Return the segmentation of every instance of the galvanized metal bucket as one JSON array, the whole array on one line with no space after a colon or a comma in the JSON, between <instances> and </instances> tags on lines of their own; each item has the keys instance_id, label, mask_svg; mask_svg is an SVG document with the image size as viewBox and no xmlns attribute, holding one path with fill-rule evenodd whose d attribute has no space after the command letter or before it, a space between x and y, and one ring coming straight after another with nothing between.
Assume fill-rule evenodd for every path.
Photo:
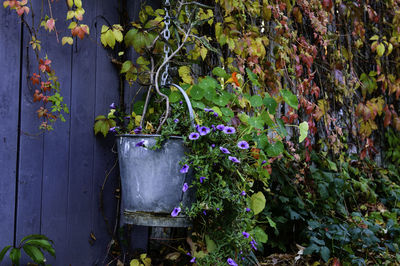
<instances>
[{"instance_id":1,"label":"galvanized metal bucket","mask_svg":"<svg viewBox=\"0 0 400 266\"><path fill-rule=\"evenodd\" d=\"M172 218L171 212L182 203L184 207L189 206L193 202L195 195L193 189L189 189L184 193L182 189L185 182L190 185L193 176L189 172L185 174L180 173L181 165L178 163L183 159L185 150L182 138L178 137L172 137L164 143L161 149L153 150L149 148L155 145L157 135L122 135L118 137L118 152L121 178L122 196L122 206L123 214L121 223L126 224L132 224L148 226L173 227L185 227L190 226L190 220L182 214Z\"/></svg>"}]
</instances>

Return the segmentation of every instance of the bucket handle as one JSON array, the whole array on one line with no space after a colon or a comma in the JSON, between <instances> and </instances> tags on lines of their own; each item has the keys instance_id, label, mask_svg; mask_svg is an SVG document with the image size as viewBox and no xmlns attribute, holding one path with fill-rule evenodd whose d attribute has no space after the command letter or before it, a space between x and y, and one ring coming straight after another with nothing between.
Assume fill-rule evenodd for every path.
<instances>
[{"instance_id":1,"label":"bucket handle","mask_svg":"<svg viewBox=\"0 0 400 266\"><path fill-rule=\"evenodd\" d=\"M187 94L183 88L182 88L178 85L173 83L169 85L176 87L181 93L183 95L188 108L189 113L192 127L195 127L194 120L194 114L192 106L189 98Z\"/></svg>"}]
</instances>

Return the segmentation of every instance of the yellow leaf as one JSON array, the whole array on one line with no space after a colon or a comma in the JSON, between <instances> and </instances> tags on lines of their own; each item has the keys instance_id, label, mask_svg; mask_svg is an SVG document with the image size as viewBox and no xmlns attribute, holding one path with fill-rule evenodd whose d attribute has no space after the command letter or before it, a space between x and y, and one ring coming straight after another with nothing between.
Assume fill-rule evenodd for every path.
<instances>
[{"instance_id":1,"label":"yellow leaf","mask_svg":"<svg viewBox=\"0 0 400 266\"><path fill-rule=\"evenodd\" d=\"M114 28L113 30L113 34L115 38L116 41L121 42L122 42L123 38L123 35L121 31L117 29Z\"/></svg>"},{"instance_id":2,"label":"yellow leaf","mask_svg":"<svg viewBox=\"0 0 400 266\"><path fill-rule=\"evenodd\" d=\"M77 7L77 8L81 8L82 6L82 1L80 0L74 0L74 2Z\"/></svg>"},{"instance_id":3,"label":"yellow leaf","mask_svg":"<svg viewBox=\"0 0 400 266\"><path fill-rule=\"evenodd\" d=\"M138 260L137 259L133 259L132 261L131 259L130 266L140 266L140 264Z\"/></svg>"},{"instance_id":4,"label":"yellow leaf","mask_svg":"<svg viewBox=\"0 0 400 266\"><path fill-rule=\"evenodd\" d=\"M377 53L379 57L382 57L385 51L385 47L383 43L380 43L377 47Z\"/></svg>"},{"instance_id":5,"label":"yellow leaf","mask_svg":"<svg viewBox=\"0 0 400 266\"><path fill-rule=\"evenodd\" d=\"M200 48L200 54L203 60L204 61L207 55L208 50L204 46Z\"/></svg>"},{"instance_id":6,"label":"yellow leaf","mask_svg":"<svg viewBox=\"0 0 400 266\"><path fill-rule=\"evenodd\" d=\"M72 19L75 15L75 12L71 10L67 12L67 20L68 20Z\"/></svg>"},{"instance_id":7,"label":"yellow leaf","mask_svg":"<svg viewBox=\"0 0 400 266\"><path fill-rule=\"evenodd\" d=\"M190 74L191 72L191 71L190 67L186 66L181 66L178 71L179 73L179 75L185 83L190 84L194 83L193 82L193 79Z\"/></svg>"},{"instance_id":8,"label":"yellow leaf","mask_svg":"<svg viewBox=\"0 0 400 266\"><path fill-rule=\"evenodd\" d=\"M73 6L73 0L68 0L67 3L69 8L72 8Z\"/></svg>"},{"instance_id":9,"label":"yellow leaf","mask_svg":"<svg viewBox=\"0 0 400 266\"><path fill-rule=\"evenodd\" d=\"M71 37L63 37L62 40L62 45L65 45L67 43L70 45L74 44L73 43L73 38Z\"/></svg>"},{"instance_id":10,"label":"yellow leaf","mask_svg":"<svg viewBox=\"0 0 400 266\"><path fill-rule=\"evenodd\" d=\"M318 106L320 109L322 113L322 115L325 115L328 110L329 112L329 104L326 100L322 99L318 100Z\"/></svg>"},{"instance_id":11,"label":"yellow leaf","mask_svg":"<svg viewBox=\"0 0 400 266\"><path fill-rule=\"evenodd\" d=\"M135 116L135 125L138 126L140 125L140 121L142 116Z\"/></svg>"}]
</instances>

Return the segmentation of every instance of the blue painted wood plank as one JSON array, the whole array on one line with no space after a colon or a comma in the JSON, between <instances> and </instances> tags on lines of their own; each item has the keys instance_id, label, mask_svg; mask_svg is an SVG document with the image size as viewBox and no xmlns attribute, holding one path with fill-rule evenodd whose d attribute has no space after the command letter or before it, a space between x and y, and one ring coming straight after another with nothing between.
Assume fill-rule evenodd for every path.
<instances>
[{"instance_id":1,"label":"blue painted wood plank","mask_svg":"<svg viewBox=\"0 0 400 266\"><path fill-rule=\"evenodd\" d=\"M93 262L102 265L107 253L107 248L112 238L111 234L116 220L116 213L117 203L114 196L114 192L118 182L118 166L116 163L117 156L111 151L114 143L114 137L110 135L106 140L101 135L95 139L94 154L93 197L92 201L93 215L92 220L93 232L96 238L93 245L95 257ZM107 22L100 19L96 21L97 42L99 46L97 50L96 71L96 94L95 115L107 114L109 111L109 105L114 101L117 105L119 101L119 73L112 64L107 50L101 47L99 40L102 25ZM119 24L118 1L112 1L102 0L97 2L97 6L98 14L102 14L112 24ZM103 205L101 209L100 192L107 173L110 173L104 188L102 200ZM108 222L108 227L103 217L104 215Z\"/></svg>"},{"instance_id":2,"label":"blue painted wood plank","mask_svg":"<svg viewBox=\"0 0 400 266\"><path fill-rule=\"evenodd\" d=\"M13 243L14 227L15 193L18 132L19 93L20 55L20 49L21 27L19 27L18 18L14 11L8 9L0 8L0 15L0 48L0 73L7 73L0 81L0 172L1 170L0 180L0 248Z\"/></svg>"},{"instance_id":3,"label":"blue painted wood plank","mask_svg":"<svg viewBox=\"0 0 400 266\"><path fill-rule=\"evenodd\" d=\"M71 109L71 121L70 144L68 198L68 223L67 227L68 233L68 246L69 256L68 260L64 262L64 265L90 265L94 256L91 250L91 246L89 242L92 229L92 223L93 211L99 211L92 209L93 189L93 156L94 148L93 127L95 103L95 87L96 75L95 71L96 61L97 38L95 29L91 28L91 40L78 41L73 47L72 72ZM84 4L85 13L84 18L90 26L96 15L96 0L86 0Z\"/></svg>"},{"instance_id":4,"label":"blue painted wood plank","mask_svg":"<svg viewBox=\"0 0 400 266\"><path fill-rule=\"evenodd\" d=\"M54 241L54 245L56 250L56 259L51 256L47 256L47 263L54 265L62 265L69 259L69 252L66 239L68 239L67 226L68 190L69 166L69 148L70 120L69 115L65 115L66 122L57 121L55 125L55 130L45 135L44 146L43 180L41 210L41 232ZM71 65L72 47L68 45L62 46L61 42L57 43L56 33L52 32L51 34L46 34L47 37L42 43L46 48L48 56L52 61L52 66L57 76L60 83L61 91L65 103L70 107L71 80ZM60 1L52 3L52 9L54 17L59 18L64 18L67 11L66 2ZM62 20L56 20L56 27L61 41L62 36L70 35L70 30L66 29L69 23ZM47 7L45 13L49 13Z\"/></svg>"}]
</instances>

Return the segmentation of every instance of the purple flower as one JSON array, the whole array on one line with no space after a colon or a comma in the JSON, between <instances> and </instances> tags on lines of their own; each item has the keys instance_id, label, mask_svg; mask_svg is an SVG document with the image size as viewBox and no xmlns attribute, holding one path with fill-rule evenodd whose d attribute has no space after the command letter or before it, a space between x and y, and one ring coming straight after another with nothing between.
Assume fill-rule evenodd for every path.
<instances>
[{"instance_id":1,"label":"purple flower","mask_svg":"<svg viewBox=\"0 0 400 266\"><path fill-rule=\"evenodd\" d=\"M214 148L215 146L215 144L212 144L211 147Z\"/></svg>"},{"instance_id":2,"label":"purple flower","mask_svg":"<svg viewBox=\"0 0 400 266\"><path fill-rule=\"evenodd\" d=\"M138 127L134 129L134 133L136 134L140 134L142 130L142 127Z\"/></svg>"},{"instance_id":3,"label":"purple flower","mask_svg":"<svg viewBox=\"0 0 400 266\"><path fill-rule=\"evenodd\" d=\"M191 263L195 263L196 257L193 257L190 261Z\"/></svg>"},{"instance_id":4,"label":"purple flower","mask_svg":"<svg viewBox=\"0 0 400 266\"><path fill-rule=\"evenodd\" d=\"M235 163L240 163L240 162L236 157L230 156L229 155L228 159Z\"/></svg>"},{"instance_id":5,"label":"purple flower","mask_svg":"<svg viewBox=\"0 0 400 266\"><path fill-rule=\"evenodd\" d=\"M184 173L183 174L188 172L189 168L190 167L186 164L180 169L180 173Z\"/></svg>"},{"instance_id":6,"label":"purple flower","mask_svg":"<svg viewBox=\"0 0 400 266\"><path fill-rule=\"evenodd\" d=\"M179 207L175 208L174 209L171 213L171 216L174 217L179 216L177 215L181 212L181 208Z\"/></svg>"},{"instance_id":7,"label":"purple flower","mask_svg":"<svg viewBox=\"0 0 400 266\"><path fill-rule=\"evenodd\" d=\"M189 188L187 183L184 183L182 190L184 192L186 192L188 189Z\"/></svg>"},{"instance_id":8,"label":"purple flower","mask_svg":"<svg viewBox=\"0 0 400 266\"><path fill-rule=\"evenodd\" d=\"M243 230L242 234L245 238L249 238L250 234L244 231Z\"/></svg>"},{"instance_id":9,"label":"purple flower","mask_svg":"<svg viewBox=\"0 0 400 266\"><path fill-rule=\"evenodd\" d=\"M222 124L219 125L218 124L216 128L221 131L224 130L225 126Z\"/></svg>"},{"instance_id":10,"label":"purple flower","mask_svg":"<svg viewBox=\"0 0 400 266\"><path fill-rule=\"evenodd\" d=\"M206 178L207 177L202 176L201 178L200 176L200 183L203 183Z\"/></svg>"},{"instance_id":11,"label":"purple flower","mask_svg":"<svg viewBox=\"0 0 400 266\"><path fill-rule=\"evenodd\" d=\"M257 247L256 246L258 245L256 241L251 237L252 241L250 241L250 243L253 249L256 250L257 250Z\"/></svg>"},{"instance_id":12,"label":"purple flower","mask_svg":"<svg viewBox=\"0 0 400 266\"><path fill-rule=\"evenodd\" d=\"M240 194L241 196L245 196L246 194L245 190L244 192L243 190Z\"/></svg>"},{"instance_id":13,"label":"purple flower","mask_svg":"<svg viewBox=\"0 0 400 266\"><path fill-rule=\"evenodd\" d=\"M207 215L206 211L204 209L203 214L206 215Z\"/></svg>"},{"instance_id":14,"label":"purple flower","mask_svg":"<svg viewBox=\"0 0 400 266\"><path fill-rule=\"evenodd\" d=\"M234 127L228 127L228 126L224 128L223 131L225 134L234 134L236 131Z\"/></svg>"},{"instance_id":15,"label":"purple flower","mask_svg":"<svg viewBox=\"0 0 400 266\"><path fill-rule=\"evenodd\" d=\"M214 115L216 117L218 117L218 113L214 112L213 116Z\"/></svg>"},{"instance_id":16,"label":"purple flower","mask_svg":"<svg viewBox=\"0 0 400 266\"><path fill-rule=\"evenodd\" d=\"M116 106L114 102L109 106L111 109L116 109Z\"/></svg>"},{"instance_id":17,"label":"purple flower","mask_svg":"<svg viewBox=\"0 0 400 266\"><path fill-rule=\"evenodd\" d=\"M223 147L220 147L221 152L225 154L230 154L230 151L227 149Z\"/></svg>"},{"instance_id":18,"label":"purple flower","mask_svg":"<svg viewBox=\"0 0 400 266\"><path fill-rule=\"evenodd\" d=\"M191 253L189 252L187 252L186 255L191 256Z\"/></svg>"},{"instance_id":19,"label":"purple flower","mask_svg":"<svg viewBox=\"0 0 400 266\"><path fill-rule=\"evenodd\" d=\"M219 211L221 209L217 207L216 210Z\"/></svg>"},{"instance_id":20,"label":"purple flower","mask_svg":"<svg viewBox=\"0 0 400 266\"><path fill-rule=\"evenodd\" d=\"M111 127L109 130L109 132L116 132L116 127Z\"/></svg>"},{"instance_id":21,"label":"purple flower","mask_svg":"<svg viewBox=\"0 0 400 266\"><path fill-rule=\"evenodd\" d=\"M144 146L144 142L146 141L143 140L141 141L140 141L134 145L136 146L134 147L140 147Z\"/></svg>"},{"instance_id":22,"label":"purple flower","mask_svg":"<svg viewBox=\"0 0 400 266\"><path fill-rule=\"evenodd\" d=\"M210 131L210 128L203 126L198 129L198 130L201 136L207 135Z\"/></svg>"},{"instance_id":23,"label":"purple flower","mask_svg":"<svg viewBox=\"0 0 400 266\"><path fill-rule=\"evenodd\" d=\"M246 212L250 212L252 210L250 208L246 208Z\"/></svg>"},{"instance_id":24,"label":"purple flower","mask_svg":"<svg viewBox=\"0 0 400 266\"><path fill-rule=\"evenodd\" d=\"M189 139L192 140L197 140L199 137L200 136L199 133L193 132L191 134L190 132Z\"/></svg>"},{"instance_id":25,"label":"purple flower","mask_svg":"<svg viewBox=\"0 0 400 266\"><path fill-rule=\"evenodd\" d=\"M130 116L125 116L124 118L128 120L132 119L131 118Z\"/></svg>"},{"instance_id":26,"label":"purple flower","mask_svg":"<svg viewBox=\"0 0 400 266\"><path fill-rule=\"evenodd\" d=\"M227 262L230 266L238 266L238 265L233 259L229 258L228 257Z\"/></svg>"},{"instance_id":27,"label":"purple flower","mask_svg":"<svg viewBox=\"0 0 400 266\"><path fill-rule=\"evenodd\" d=\"M264 164L268 162L265 160L264 159L261 163L262 166Z\"/></svg>"},{"instance_id":28,"label":"purple flower","mask_svg":"<svg viewBox=\"0 0 400 266\"><path fill-rule=\"evenodd\" d=\"M179 121L179 119L174 119L174 123L178 123Z\"/></svg>"},{"instance_id":29,"label":"purple flower","mask_svg":"<svg viewBox=\"0 0 400 266\"><path fill-rule=\"evenodd\" d=\"M214 112L214 110L213 109L205 108L204 107L204 111L207 112Z\"/></svg>"},{"instance_id":30,"label":"purple flower","mask_svg":"<svg viewBox=\"0 0 400 266\"><path fill-rule=\"evenodd\" d=\"M242 140L244 141L240 141L237 145L240 149L248 149L249 147L249 145L246 141Z\"/></svg>"},{"instance_id":31,"label":"purple flower","mask_svg":"<svg viewBox=\"0 0 400 266\"><path fill-rule=\"evenodd\" d=\"M211 125L211 127L213 130L214 132L216 129L215 125Z\"/></svg>"},{"instance_id":32,"label":"purple flower","mask_svg":"<svg viewBox=\"0 0 400 266\"><path fill-rule=\"evenodd\" d=\"M179 101L179 105L180 103L182 106L183 102L184 101Z\"/></svg>"}]
</instances>

